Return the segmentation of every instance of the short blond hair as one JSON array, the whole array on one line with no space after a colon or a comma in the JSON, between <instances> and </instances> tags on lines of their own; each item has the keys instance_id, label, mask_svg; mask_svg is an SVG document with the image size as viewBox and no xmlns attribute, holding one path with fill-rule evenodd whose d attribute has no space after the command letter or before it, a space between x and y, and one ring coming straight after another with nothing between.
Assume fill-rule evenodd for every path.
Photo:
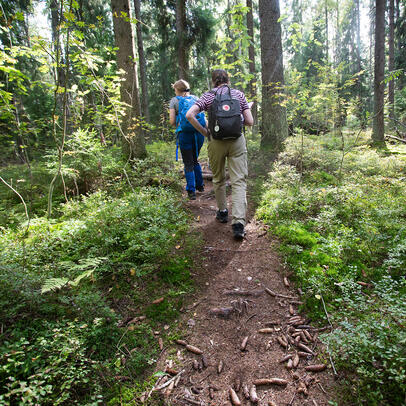
<instances>
[{"instance_id":1,"label":"short blond hair","mask_svg":"<svg viewBox=\"0 0 406 406\"><path fill-rule=\"evenodd\" d=\"M181 92L185 92L190 91L190 86L188 82L182 79L179 80L172 84L172 88L177 90Z\"/></svg>"}]
</instances>

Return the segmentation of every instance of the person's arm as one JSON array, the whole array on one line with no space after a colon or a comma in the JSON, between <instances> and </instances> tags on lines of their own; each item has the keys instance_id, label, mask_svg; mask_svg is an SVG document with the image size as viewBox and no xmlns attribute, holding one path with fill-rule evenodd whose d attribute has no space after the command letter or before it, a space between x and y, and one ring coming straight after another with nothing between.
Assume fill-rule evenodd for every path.
<instances>
[{"instance_id":1,"label":"person's arm","mask_svg":"<svg viewBox=\"0 0 406 406\"><path fill-rule=\"evenodd\" d=\"M176 114L175 109L171 108L169 110L169 117L170 125L174 127L176 127Z\"/></svg>"},{"instance_id":2,"label":"person's arm","mask_svg":"<svg viewBox=\"0 0 406 406\"><path fill-rule=\"evenodd\" d=\"M252 114L250 109L245 109L243 112L244 121L244 125L249 126L253 126L254 121L253 118Z\"/></svg>"},{"instance_id":3,"label":"person's arm","mask_svg":"<svg viewBox=\"0 0 406 406\"><path fill-rule=\"evenodd\" d=\"M191 123L194 128L204 136L208 136L208 130L200 124L196 118L196 116L200 111L200 107L195 104L190 108L186 114L186 116L187 120Z\"/></svg>"}]
</instances>

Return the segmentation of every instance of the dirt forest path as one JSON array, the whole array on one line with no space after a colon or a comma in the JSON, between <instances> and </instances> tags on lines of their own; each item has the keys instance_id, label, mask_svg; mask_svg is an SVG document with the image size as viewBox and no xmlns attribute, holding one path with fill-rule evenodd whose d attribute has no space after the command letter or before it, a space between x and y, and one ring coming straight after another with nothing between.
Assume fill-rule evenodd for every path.
<instances>
[{"instance_id":1,"label":"dirt forest path","mask_svg":"<svg viewBox=\"0 0 406 406\"><path fill-rule=\"evenodd\" d=\"M320 356L321 344L317 339L318 330L309 326L305 315L297 313L300 299L271 245L262 224L256 222L251 215L248 219L246 239L241 242L232 240L231 223L221 224L215 220L216 205L211 182L206 181L206 191L197 195L197 200L186 203L195 217L195 229L202 234L204 245L202 252L203 262L201 268L194 273L197 290L182 315L180 322L181 339L164 348L158 361L157 370L168 372L169 376L160 378L154 387L160 388L165 405L199 405L203 406L242 405L290 406L307 405L317 406L328 405L334 384L333 375L326 359ZM315 368L327 368L316 373L305 369L312 365L323 365Z\"/></svg>"}]
</instances>

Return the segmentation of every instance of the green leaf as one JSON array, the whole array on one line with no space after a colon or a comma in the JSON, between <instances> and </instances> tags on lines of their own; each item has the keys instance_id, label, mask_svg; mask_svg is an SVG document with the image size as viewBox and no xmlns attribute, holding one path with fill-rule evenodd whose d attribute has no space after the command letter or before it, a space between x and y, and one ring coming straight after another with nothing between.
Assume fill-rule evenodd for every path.
<instances>
[{"instance_id":1,"label":"green leaf","mask_svg":"<svg viewBox=\"0 0 406 406\"><path fill-rule=\"evenodd\" d=\"M69 280L66 278L50 278L46 280L45 281L41 289L41 293L43 294L51 291L55 291L60 289L68 284Z\"/></svg>"}]
</instances>

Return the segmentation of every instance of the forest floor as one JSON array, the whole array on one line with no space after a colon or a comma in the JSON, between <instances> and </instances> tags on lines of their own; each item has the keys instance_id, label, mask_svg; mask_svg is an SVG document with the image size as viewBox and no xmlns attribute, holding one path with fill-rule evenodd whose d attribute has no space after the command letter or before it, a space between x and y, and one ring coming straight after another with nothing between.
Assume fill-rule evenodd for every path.
<instances>
[{"instance_id":1,"label":"forest floor","mask_svg":"<svg viewBox=\"0 0 406 406\"><path fill-rule=\"evenodd\" d=\"M182 341L176 340L162 350L157 366L157 371L165 371L172 375L159 378L154 389L160 388L166 405L248 405L255 404L271 406L326 405L335 397L336 383L322 345L317 339L318 329L309 325L306 315L299 313L300 295L289 280L289 276L268 237L264 226L253 218L251 208L246 228L246 238L240 242L233 240L231 229L231 215L227 224L222 224L215 220L216 206L212 183L207 181L205 192L197 194L197 200L188 202L187 205L195 217L194 232L201 233L204 245L201 250L200 267L194 270L193 275L197 289L184 308L178 325ZM309 372L305 366L322 364L327 367L321 372ZM255 394L251 393L251 400L246 398L243 391L251 391L254 383L259 401L255 403ZM277 378L273 383L259 380ZM280 362L291 355L290 361ZM234 393L238 399L230 400Z\"/></svg>"}]
</instances>

